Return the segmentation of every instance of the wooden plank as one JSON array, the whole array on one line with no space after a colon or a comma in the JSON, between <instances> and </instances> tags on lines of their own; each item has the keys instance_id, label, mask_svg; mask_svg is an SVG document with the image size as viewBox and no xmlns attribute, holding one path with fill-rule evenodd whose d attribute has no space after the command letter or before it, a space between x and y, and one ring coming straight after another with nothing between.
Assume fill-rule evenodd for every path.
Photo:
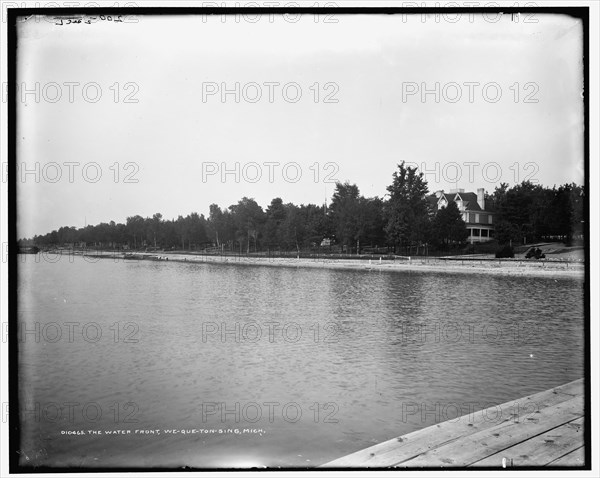
<instances>
[{"instance_id":1,"label":"wooden plank","mask_svg":"<svg viewBox=\"0 0 600 478\"><path fill-rule=\"evenodd\" d=\"M513 413L518 409L521 414L537 409L538 410L558 404L574 397L582 395L584 389L583 378L518 400L507 402L486 414L480 411L474 414L463 416L456 420L443 422L378 444L332 461L320 466L328 468L375 467L388 467L425 452L442 444L458 440L464 437L497 425L501 420L490 420L485 417L494 417L499 408L503 422L513 420Z\"/></svg>"},{"instance_id":2,"label":"wooden plank","mask_svg":"<svg viewBox=\"0 0 600 478\"><path fill-rule=\"evenodd\" d=\"M474 467L502 467L503 462L508 466L543 466L583 446L583 428L584 418L582 417L560 426L502 451L470 465Z\"/></svg>"},{"instance_id":3,"label":"wooden plank","mask_svg":"<svg viewBox=\"0 0 600 478\"><path fill-rule=\"evenodd\" d=\"M526 419L510 420L446 444L438 446L416 457L406 460L394 465L405 467L441 467L454 466L465 467L490 455L496 453L539 434L583 416L583 397L579 396L558 404L538 410L540 413Z\"/></svg>"},{"instance_id":4,"label":"wooden plank","mask_svg":"<svg viewBox=\"0 0 600 478\"><path fill-rule=\"evenodd\" d=\"M575 450L549 463L548 462L548 466L581 466L585 465L585 447L583 446Z\"/></svg>"}]
</instances>

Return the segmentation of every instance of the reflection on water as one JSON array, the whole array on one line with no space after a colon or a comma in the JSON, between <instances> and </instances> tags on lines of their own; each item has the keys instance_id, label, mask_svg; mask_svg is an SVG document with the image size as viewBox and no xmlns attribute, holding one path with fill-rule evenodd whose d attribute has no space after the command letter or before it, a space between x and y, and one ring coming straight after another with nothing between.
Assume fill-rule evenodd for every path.
<instances>
[{"instance_id":1,"label":"reflection on water","mask_svg":"<svg viewBox=\"0 0 600 478\"><path fill-rule=\"evenodd\" d=\"M386 439L456 416L456 405L468 413L583 377L583 283L577 280L411 272L329 270L238 265L100 261L93 263L77 258L50 263L29 259L19 269L20 371L23 463L56 466L193 466L198 467L315 466ZM77 430L83 435L66 435Z\"/></svg>"}]
</instances>

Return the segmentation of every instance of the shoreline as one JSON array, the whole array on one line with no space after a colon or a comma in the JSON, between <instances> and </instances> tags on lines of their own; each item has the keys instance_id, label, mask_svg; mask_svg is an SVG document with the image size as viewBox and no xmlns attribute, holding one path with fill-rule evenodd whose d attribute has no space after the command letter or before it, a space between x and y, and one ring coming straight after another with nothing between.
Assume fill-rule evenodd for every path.
<instances>
[{"instance_id":1,"label":"shoreline","mask_svg":"<svg viewBox=\"0 0 600 478\"><path fill-rule=\"evenodd\" d=\"M371 259L284 258L236 256L222 256L164 252L160 253L138 252L131 254L135 257L126 258L126 253L117 253L106 251L96 251L88 254L80 253L84 257L111 259L118 261L131 261L142 260L162 262L201 263L207 263L227 265L255 265L271 267L294 267L347 270L429 272L481 274L489 274L522 277L555 277L584 278L585 270L585 263L570 263L566 261L543 261L483 259L466 259L462 260L428 259L419 257L396 261Z\"/></svg>"}]
</instances>

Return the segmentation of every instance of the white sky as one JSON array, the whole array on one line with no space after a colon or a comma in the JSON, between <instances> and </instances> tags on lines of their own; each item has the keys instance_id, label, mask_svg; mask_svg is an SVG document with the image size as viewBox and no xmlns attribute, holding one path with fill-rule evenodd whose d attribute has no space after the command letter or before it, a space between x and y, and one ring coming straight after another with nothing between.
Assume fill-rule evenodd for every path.
<instances>
[{"instance_id":1,"label":"white sky","mask_svg":"<svg viewBox=\"0 0 600 478\"><path fill-rule=\"evenodd\" d=\"M404 161L426 165L430 191L457 187L472 191L482 186L491 193L500 180L513 185L533 173L532 179L546 186L583 181L582 24L572 17L535 14L536 23L513 22L508 14L495 23L478 16L453 23L418 16L336 15L337 23L324 23L306 15L294 24L282 17L262 18L256 23L198 16L139 16L136 23L103 22L57 26L47 18L31 18L19 26L18 83L33 91L40 84L39 98L33 93L18 99L18 164L33 170L39 162L39 183L32 173L18 180L18 237L30 237L65 225L78 227L113 220L123 223L129 215L149 216L159 211L168 219L194 211L208 215L208 205L214 202L225 208L245 196L253 197L265 208L275 196L292 203L321 203L332 194L334 184L324 182L326 163L336 163L335 179L356 183L365 196L383 196L398 162ZM263 87L259 102L234 101L234 95L202 97L204 82L246 85L254 81ZM229 169L255 162L262 165L262 178L255 184L230 174L223 183L219 174L202 179L203 162L226 163ZM461 84L462 98L454 104L441 96L436 104L433 93L422 101L419 94L403 98L403 86L412 82L433 89L436 82ZM299 164L303 177L296 183L284 180L282 167L291 161ZM95 184L83 179L82 166L92 162L98 163L103 175ZM284 99L282 85L293 82L299 84L303 95L296 104ZM496 104L485 100L481 86L494 82L500 86L503 95ZM96 104L85 100L81 86L93 82L100 86L102 95ZM127 162L137 163L136 184L123 182ZM337 84L336 103L323 103L327 82ZM136 103L124 103L128 81L137 84ZM470 103L465 82L480 82ZM278 82L272 103L265 82ZM56 170L49 163L61 164L62 178L52 184ZM320 97L316 104L310 86L320 84ZM73 103L69 101L67 82L75 82ZM273 182L269 182L267 162L275 162ZM450 180L458 173L451 162L460 164L462 177L455 183ZM110 166L118 162L120 173L117 184ZM68 162L78 162L70 183ZM50 83L60 84L62 97L53 103L57 90ZM533 92L537 103L524 103L526 94ZM112 87L118 81L120 94L116 104ZM516 103L512 86L518 81L520 94ZM320 177L315 181L313 163L319 163ZM466 162L475 162L472 179ZM457 90L447 88L451 100ZM245 169L252 179L256 170Z\"/></svg>"}]
</instances>

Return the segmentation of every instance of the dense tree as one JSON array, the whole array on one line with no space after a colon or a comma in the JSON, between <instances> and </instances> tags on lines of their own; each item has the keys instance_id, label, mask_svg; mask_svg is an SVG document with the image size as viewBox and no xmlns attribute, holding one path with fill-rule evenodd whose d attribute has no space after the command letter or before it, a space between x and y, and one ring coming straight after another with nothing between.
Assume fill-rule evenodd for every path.
<instances>
[{"instance_id":1,"label":"dense tree","mask_svg":"<svg viewBox=\"0 0 600 478\"><path fill-rule=\"evenodd\" d=\"M460 245L466 240L469 234L464 221L456 203L452 201L445 207L440 208L435 215L432 222L431 232L431 236L434 244L447 248L452 245Z\"/></svg>"},{"instance_id":2,"label":"dense tree","mask_svg":"<svg viewBox=\"0 0 600 478\"><path fill-rule=\"evenodd\" d=\"M376 247L382 246L386 242L385 237L385 221L383 213L383 200L377 197L371 198L365 198L361 196L359 199L358 210L357 228L355 238L357 245L357 253L360 253L361 244Z\"/></svg>"},{"instance_id":3,"label":"dense tree","mask_svg":"<svg viewBox=\"0 0 600 478\"><path fill-rule=\"evenodd\" d=\"M358 240L360 227L359 222L361 218L360 211L360 203L361 199L358 187L354 184L342 183L337 182L330 207L330 211L335 230L337 241L340 245L351 247Z\"/></svg>"},{"instance_id":4,"label":"dense tree","mask_svg":"<svg viewBox=\"0 0 600 478\"><path fill-rule=\"evenodd\" d=\"M138 240L140 245L141 245L143 231L144 229L144 219L138 215L127 218L127 227L129 232L133 237L133 247L136 248L138 247ZM85 242L90 242L88 241L84 239Z\"/></svg>"},{"instance_id":5,"label":"dense tree","mask_svg":"<svg viewBox=\"0 0 600 478\"><path fill-rule=\"evenodd\" d=\"M314 204L300 205L300 212L304 227L304 241L303 243L305 247L312 247L319 246L324 238L333 236L332 227L332 222L325 205L321 206L318 206Z\"/></svg>"},{"instance_id":6,"label":"dense tree","mask_svg":"<svg viewBox=\"0 0 600 478\"><path fill-rule=\"evenodd\" d=\"M496 237L501 244L509 243L520 244L547 239L552 240L559 239L569 244L574 234L580 234L583 217L583 208L584 204L583 189L575 184L566 184L559 187L547 188L528 182L524 182L511 188L505 182L496 188L492 196L492 200L496 210Z\"/></svg>"},{"instance_id":7,"label":"dense tree","mask_svg":"<svg viewBox=\"0 0 600 478\"><path fill-rule=\"evenodd\" d=\"M422 173L402 163L395 172L386 199L363 197L356 184L337 183L329 207L325 205L284 203L280 197L272 199L265 212L254 199L246 197L224 209L215 204L210 205L208 219L195 212L166 221L160 212L145 218L139 215L127 217L125 224L110 222L78 228L66 226L28 240L22 239L20 243L41 246L52 246L69 244L92 247L141 249L150 247L229 252L305 251L319 248L324 238L332 239L331 251L346 251L359 254L367 246L393 245L411 254L427 243L442 247L463 242L466 236L466 227L454 202L434 213L426 198L428 188ZM573 183L549 188L524 182L512 187L501 183L489 197L494 213L495 236L500 244L520 244L542 240L561 240L568 244L584 233L587 202L583 188Z\"/></svg>"},{"instance_id":8,"label":"dense tree","mask_svg":"<svg viewBox=\"0 0 600 478\"><path fill-rule=\"evenodd\" d=\"M286 209L281 198L274 198L271 202L266 211L266 219L265 223L264 234L268 247L276 246L281 249L283 240L282 235L281 227L286 218Z\"/></svg>"},{"instance_id":9,"label":"dense tree","mask_svg":"<svg viewBox=\"0 0 600 478\"><path fill-rule=\"evenodd\" d=\"M426 196L428 190L426 181L423 177L423 173L417 173L417 168L405 167L404 161L398 165L398 170L393 173L393 182L387 189L389 196L384 208L386 219L385 229L389 241L395 246L403 247L417 245L417 252L420 245L427 240L429 220L429 208Z\"/></svg>"},{"instance_id":10,"label":"dense tree","mask_svg":"<svg viewBox=\"0 0 600 478\"><path fill-rule=\"evenodd\" d=\"M584 188L573 183L570 186L571 221L571 232L573 236L577 235L578 236L583 234L584 230L584 220L586 212L586 208L587 204L585 200L585 193Z\"/></svg>"},{"instance_id":11,"label":"dense tree","mask_svg":"<svg viewBox=\"0 0 600 478\"><path fill-rule=\"evenodd\" d=\"M147 237L148 241L152 241L155 247L157 246L157 234L158 236L159 244L163 242L163 237L161 233L163 232L161 227L162 217L162 213L155 213L152 218L152 220L149 225Z\"/></svg>"},{"instance_id":12,"label":"dense tree","mask_svg":"<svg viewBox=\"0 0 600 478\"><path fill-rule=\"evenodd\" d=\"M207 233L210 241L220 248L225 244L231 244L234 238L235 231L235 227L233 219L229 210L223 210L216 204L211 204L209 208L210 211L209 218L207 222Z\"/></svg>"},{"instance_id":13,"label":"dense tree","mask_svg":"<svg viewBox=\"0 0 600 478\"><path fill-rule=\"evenodd\" d=\"M330 227L332 227L338 244L360 253L361 245L379 246L385 243L385 223L383 215L383 201L379 198L366 198L361 195L357 185L346 183L337 183L329 209ZM323 224L320 229L322 239L327 228L328 224Z\"/></svg>"},{"instance_id":14,"label":"dense tree","mask_svg":"<svg viewBox=\"0 0 600 478\"><path fill-rule=\"evenodd\" d=\"M300 247L303 243L305 238L305 227L300 208L291 203L285 204L285 217L280 225L279 232L283 246L286 249L294 248L298 253L300 251Z\"/></svg>"},{"instance_id":15,"label":"dense tree","mask_svg":"<svg viewBox=\"0 0 600 478\"><path fill-rule=\"evenodd\" d=\"M236 241L244 245L247 253L251 252L249 251L252 243L256 252L258 249L258 241L261 229L265 221L265 216L264 212L254 199L250 198L244 197L235 205L228 207L234 217Z\"/></svg>"}]
</instances>

